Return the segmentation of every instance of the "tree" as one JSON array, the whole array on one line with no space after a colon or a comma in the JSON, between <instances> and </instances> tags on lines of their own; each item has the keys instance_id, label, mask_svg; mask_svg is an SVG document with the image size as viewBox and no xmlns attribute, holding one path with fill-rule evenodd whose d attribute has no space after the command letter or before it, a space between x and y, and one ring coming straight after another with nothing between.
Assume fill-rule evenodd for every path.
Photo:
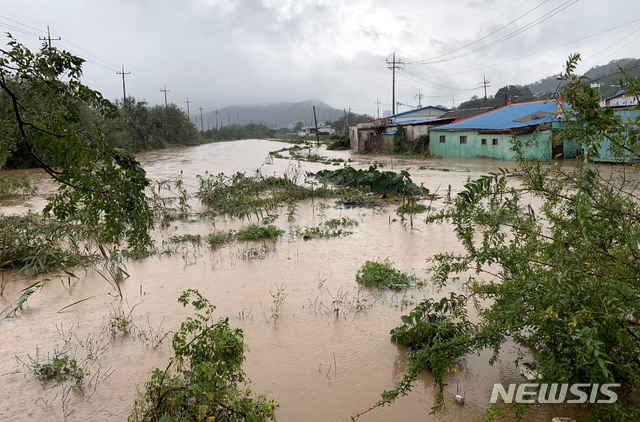
<instances>
[{"instance_id":1,"label":"tree","mask_svg":"<svg viewBox=\"0 0 640 422\"><path fill-rule=\"evenodd\" d=\"M9 35L8 50L0 49L0 111L4 119L0 135L0 167L4 166L10 154L19 149L26 151L60 187L44 209L44 214L62 221L75 220L91 231L96 241L115 244L125 239L132 249L144 249L152 242L147 231L154 225L144 190L149 183L144 170L130 153L111 146L97 125L89 124L82 119L84 109L90 109L102 117L116 117L117 108L99 93L80 83L83 59L44 44L37 53L33 53Z\"/></svg>"},{"instance_id":2,"label":"tree","mask_svg":"<svg viewBox=\"0 0 640 422\"><path fill-rule=\"evenodd\" d=\"M520 156L518 172L504 170L469 182L448 209L430 217L428 222L451 222L466 252L460 254L440 253L433 258L433 282L441 288L462 274L474 273L466 282L464 292L443 297L439 301L427 300L402 319L403 324L392 331L392 340L411 347L410 367L396 389L384 393L376 406L388 404L408 392L421 370L430 369L437 387L435 412L442 408L445 378L459 356L488 348L494 351L492 362L505 341L513 341L532 352L540 383L621 384L616 391L620 400L611 404L585 403L598 420L631 421L640 419L640 410L635 393L640 387L640 232L640 207L636 184L629 184L608 169L600 169L594 161L606 140L619 158L640 160L640 118L625 121L599 106L599 97L586 80L573 73L580 56L570 56L561 78L566 84L563 90L563 129L558 140L578 139L585 153L577 166L546 165L537 161L524 161L521 152L524 146L514 137L514 149ZM515 408L497 406L491 409L486 419L500 418ZM640 79L627 78L627 89L640 96ZM473 324L467 314L469 306L474 304L478 322ZM521 175L520 184L509 183L507 175ZM532 198L538 198L542 204L537 210L531 207Z\"/></svg>"}]
</instances>

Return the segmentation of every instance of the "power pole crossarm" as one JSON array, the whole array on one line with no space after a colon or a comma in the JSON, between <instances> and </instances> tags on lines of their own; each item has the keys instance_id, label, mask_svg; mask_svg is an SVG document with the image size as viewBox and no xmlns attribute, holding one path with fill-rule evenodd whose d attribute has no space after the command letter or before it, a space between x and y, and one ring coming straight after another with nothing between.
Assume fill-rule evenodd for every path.
<instances>
[{"instance_id":1,"label":"power pole crossarm","mask_svg":"<svg viewBox=\"0 0 640 422\"><path fill-rule=\"evenodd\" d=\"M126 92L125 75L127 75L131 73L132 72L125 72L124 67L124 65L122 65L122 72L116 71L116 74L122 75L123 93L123 105L124 107L124 102L126 102Z\"/></svg>"},{"instance_id":2,"label":"power pole crossarm","mask_svg":"<svg viewBox=\"0 0 640 422\"><path fill-rule=\"evenodd\" d=\"M394 50L393 59L390 63L388 60L386 62L388 66L387 67L392 70L392 114L396 114L395 87L395 75L396 69L404 69L404 63L400 60L396 60L396 55Z\"/></svg>"},{"instance_id":3,"label":"power pole crossarm","mask_svg":"<svg viewBox=\"0 0 640 422\"><path fill-rule=\"evenodd\" d=\"M55 38L51 38L50 29L48 25L47 26L47 37L39 37L39 40L48 42L48 47L51 48L52 46L51 41L54 40L61 40L61 38L59 37Z\"/></svg>"},{"instance_id":4,"label":"power pole crossarm","mask_svg":"<svg viewBox=\"0 0 640 422\"><path fill-rule=\"evenodd\" d=\"M164 85L163 89L162 89L159 91L164 93L165 103L165 107L169 106L168 105L167 98L167 92L171 92L171 91L166 89L166 85Z\"/></svg>"}]
</instances>

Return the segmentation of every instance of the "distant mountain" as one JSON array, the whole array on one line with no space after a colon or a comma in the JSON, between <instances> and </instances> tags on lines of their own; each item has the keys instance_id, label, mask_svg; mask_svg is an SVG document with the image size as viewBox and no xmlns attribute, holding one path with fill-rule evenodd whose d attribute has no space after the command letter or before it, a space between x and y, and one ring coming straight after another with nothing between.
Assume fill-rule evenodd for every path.
<instances>
[{"instance_id":1,"label":"distant mountain","mask_svg":"<svg viewBox=\"0 0 640 422\"><path fill-rule=\"evenodd\" d=\"M315 105L318 123L322 125L325 121L338 119L344 115L344 111L336 109L317 99L288 103L280 103L240 106L232 106L223 108L218 110L217 117L219 126L226 126L229 124L239 124L244 125L249 123L264 124L272 128L293 127L296 123L300 121L309 125L313 124L314 119L313 112L313 107ZM212 129L216 126L216 112L207 112L203 117L205 128L208 123Z\"/></svg>"},{"instance_id":2,"label":"distant mountain","mask_svg":"<svg viewBox=\"0 0 640 422\"><path fill-rule=\"evenodd\" d=\"M600 91L603 98L613 95L620 89L619 84L622 76L619 72L619 67L627 68L632 74L636 76L640 75L640 59L625 58L624 59L614 60L605 65L593 67L584 74L591 79L602 79L598 81L601 84ZM558 75L553 75L528 85L532 93L537 96L543 94L554 92L558 89L559 85L557 78Z\"/></svg>"}]
</instances>

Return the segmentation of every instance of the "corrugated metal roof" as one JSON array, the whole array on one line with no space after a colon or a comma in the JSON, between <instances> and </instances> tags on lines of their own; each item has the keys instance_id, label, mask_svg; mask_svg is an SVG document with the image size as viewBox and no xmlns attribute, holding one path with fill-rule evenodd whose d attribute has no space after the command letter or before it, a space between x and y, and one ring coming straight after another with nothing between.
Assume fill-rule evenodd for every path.
<instances>
[{"instance_id":1,"label":"corrugated metal roof","mask_svg":"<svg viewBox=\"0 0 640 422\"><path fill-rule=\"evenodd\" d=\"M494 110L463 120L450 124L437 127L433 130L441 130L490 129L500 130L523 127L557 121L557 103L554 99L550 101L543 101L515 104L507 106Z\"/></svg>"},{"instance_id":2,"label":"corrugated metal roof","mask_svg":"<svg viewBox=\"0 0 640 422\"><path fill-rule=\"evenodd\" d=\"M389 117L396 117L405 115L417 112L422 110L433 109L445 111L449 111L449 109L441 107L433 106L426 106L424 107L406 111L404 112L395 114Z\"/></svg>"}]
</instances>

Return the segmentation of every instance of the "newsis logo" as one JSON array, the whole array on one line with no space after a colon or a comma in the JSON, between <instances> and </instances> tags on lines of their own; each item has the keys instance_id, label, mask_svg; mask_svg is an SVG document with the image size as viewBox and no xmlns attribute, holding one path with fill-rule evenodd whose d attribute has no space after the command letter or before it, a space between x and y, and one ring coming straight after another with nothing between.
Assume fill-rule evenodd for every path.
<instances>
[{"instance_id":1,"label":"newsis logo","mask_svg":"<svg viewBox=\"0 0 640 422\"><path fill-rule=\"evenodd\" d=\"M495 404L499 395L505 403L509 404L514 401L519 404L546 403L562 403L577 404L589 402L589 403L608 404L616 402L618 398L618 394L612 390L622 384L593 384L581 383L573 384L543 383L539 384L531 383L519 384L510 384L507 391L502 384L494 384L492 393L490 403Z\"/></svg>"}]
</instances>

